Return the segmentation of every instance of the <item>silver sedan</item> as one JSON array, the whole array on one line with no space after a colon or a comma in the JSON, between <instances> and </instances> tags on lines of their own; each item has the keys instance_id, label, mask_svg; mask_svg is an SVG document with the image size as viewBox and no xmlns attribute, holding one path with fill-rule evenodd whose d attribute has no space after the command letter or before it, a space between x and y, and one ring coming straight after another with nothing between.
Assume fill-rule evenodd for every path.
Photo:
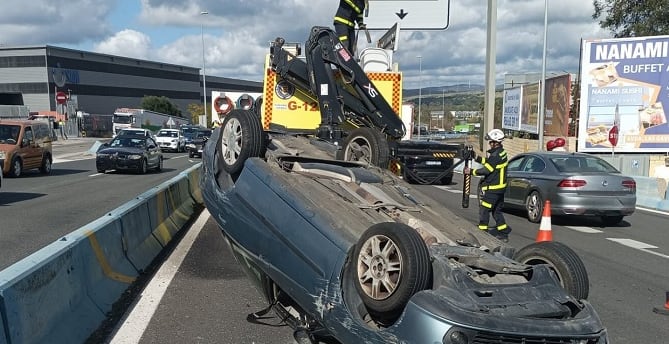
<instances>
[{"instance_id":1,"label":"silver sedan","mask_svg":"<svg viewBox=\"0 0 669 344\"><path fill-rule=\"evenodd\" d=\"M633 213L636 205L636 181L631 177L622 175L619 171L604 160L596 156L584 153L550 152L541 152L520 153L508 162L508 186L505 196L505 208L516 208L525 209L529 220L536 223L541 221L546 199L550 201L550 208L552 215L600 216L605 226L617 225L624 217Z\"/></svg>"}]
</instances>

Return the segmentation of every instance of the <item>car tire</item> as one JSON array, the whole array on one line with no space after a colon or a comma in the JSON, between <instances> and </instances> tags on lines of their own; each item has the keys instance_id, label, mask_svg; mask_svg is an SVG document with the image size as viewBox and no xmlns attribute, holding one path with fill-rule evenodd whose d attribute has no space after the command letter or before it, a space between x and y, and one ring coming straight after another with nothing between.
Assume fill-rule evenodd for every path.
<instances>
[{"instance_id":1,"label":"car tire","mask_svg":"<svg viewBox=\"0 0 669 344\"><path fill-rule=\"evenodd\" d=\"M390 222L373 224L362 234L355 247L351 267L355 286L370 315L378 322L388 324L393 322L398 318L411 297L418 292L430 288L432 280L431 258L426 244L417 231L405 224Z\"/></svg>"},{"instance_id":2,"label":"car tire","mask_svg":"<svg viewBox=\"0 0 669 344\"><path fill-rule=\"evenodd\" d=\"M376 129L367 127L361 127L352 131L345 139L342 145L342 149L338 151L336 159L346 161L365 161L373 165L383 168L388 168L390 159L390 151L388 143L386 139L382 133Z\"/></svg>"},{"instance_id":3,"label":"car tire","mask_svg":"<svg viewBox=\"0 0 669 344\"><path fill-rule=\"evenodd\" d=\"M146 159L142 159L141 164L138 171L141 174L146 174L148 170L147 162Z\"/></svg>"},{"instance_id":4,"label":"car tire","mask_svg":"<svg viewBox=\"0 0 669 344\"><path fill-rule=\"evenodd\" d=\"M266 145L264 133L261 126L260 121L252 111L246 110L235 109L228 114L223 122L218 147L219 160L224 170L231 175L236 175L242 171L245 162L248 158L264 156L266 149Z\"/></svg>"},{"instance_id":5,"label":"car tire","mask_svg":"<svg viewBox=\"0 0 669 344\"><path fill-rule=\"evenodd\" d=\"M188 154L189 158L193 158L194 157L194 153L191 151L190 150Z\"/></svg>"},{"instance_id":6,"label":"car tire","mask_svg":"<svg viewBox=\"0 0 669 344\"><path fill-rule=\"evenodd\" d=\"M515 261L529 265L546 264L555 274L564 290L577 299L587 299L589 295L589 280L586 268L578 255L569 247L559 242L539 242L533 243L519 250L514 256Z\"/></svg>"},{"instance_id":7,"label":"car tire","mask_svg":"<svg viewBox=\"0 0 669 344\"><path fill-rule=\"evenodd\" d=\"M40 167L40 172L43 174L50 174L52 170L52 161L51 156L47 155L45 155L42 161L42 163Z\"/></svg>"},{"instance_id":8,"label":"car tire","mask_svg":"<svg viewBox=\"0 0 669 344\"><path fill-rule=\"evenodd\" d=\"M525 206L527 214L527 217L530 222L537 223L541 221L543 214L543 199L541 195L540 195L538 191L532 191L526 198Z\"/></svg>"},{"instance_id":9,"label":"car tire","mask_svg":"<svg viewBox=\"0 0 669 344\"><path fill-rule=\"evenodd\" d=\"M16 178L20 177L22 174L22 161L18 158L14 158L12 161L10 171L10 176Z\"/></svg>"},{"instance_id":10,"label":"car tire","mask_svg":"<svg viewBox=\"0 0 669 344\"><path fill-rule=\"evenodd\" d=\"M603 216L602 215L601 220L605 227L606 226L615 226L617 225L623 220L624 216L619 215L617 216Z\"/></svg>"},{"instance_id":11,"label":"car tire","mask_svg":"<svg viewBox=\"0 0 669 344\"><path fill-rule=\"evenodd\" d=\"M159 160L157 165L155 169L157 172L161 172L163 169L163 157L159 157Z\"/></svg>"}]
</instances>

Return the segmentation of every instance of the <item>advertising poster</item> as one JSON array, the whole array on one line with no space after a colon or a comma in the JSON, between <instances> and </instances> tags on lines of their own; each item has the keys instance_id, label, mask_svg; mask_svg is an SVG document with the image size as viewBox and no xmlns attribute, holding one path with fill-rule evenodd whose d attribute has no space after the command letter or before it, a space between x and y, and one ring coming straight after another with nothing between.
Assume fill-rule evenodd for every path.
<instances>
[{"instance_id":1,"label":"advertising poster","mask_svg":"<svg viewBox=\"0 0 669 344\"><path fill-rule=\"evenodd\" d=\"M502 129L519 130L520 128L520 112L522 97L522 87L516 87L514 88L504 90L503 106L502 117Z\"/></svg>"},{"instance_id":2,"label":"advertising poster","mask_svg":"<svg viewBox=\"0 0 669 344\"><path fill-rule=\"evenodd\" d=\"M524 85L522 88L522 95L520 125L520 130L529 133L538 134L538 127L539 91L539 83L534 84Z\"/></svg>"},{"instance_id":3,"label":"advertising poster","mask_svg":"<svg viewBox=\"0 0 669 344\"><path fill-rule=\"evenodd\" d=\"M570 106L569 108L571 93L571 76L567 74L562 76L546 79L545 96L544 134L550 136L568 137L568 132L569 116Z\"/></svg>"},{"instance_id":4,"label":"advertising poster","mask_svg":"<svg viewBox=\"0 0 669 344\"><path fill-rule=\"evenodd\" d=\"M610 152L613 148L608 140L608 132L616 122L619 130L618 143L614 151L621 152L669 152L669 127L665 110L669 105L669 36L642 37L583 41L581 84L580 124L578 135L578 151L595 152Z\"/></svg>"}]
</instances>

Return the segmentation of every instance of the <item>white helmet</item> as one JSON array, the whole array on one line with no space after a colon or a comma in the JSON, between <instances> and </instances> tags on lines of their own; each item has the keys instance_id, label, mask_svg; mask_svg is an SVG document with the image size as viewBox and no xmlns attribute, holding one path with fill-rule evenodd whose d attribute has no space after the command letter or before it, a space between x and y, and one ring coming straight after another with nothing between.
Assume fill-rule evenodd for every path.
<instances>
[{"instance_id":1,"label":"white helmet","mask_svg":"<svg viewBox=\"0 0 669 344\"><path fill-rule=\"evenodd\" d=\"M498 129L493 129L485 135L485 139L488 141L494 141L500 143L504 140L505 136L505 135L502 130Z\"/></svg>"}]
</instances>

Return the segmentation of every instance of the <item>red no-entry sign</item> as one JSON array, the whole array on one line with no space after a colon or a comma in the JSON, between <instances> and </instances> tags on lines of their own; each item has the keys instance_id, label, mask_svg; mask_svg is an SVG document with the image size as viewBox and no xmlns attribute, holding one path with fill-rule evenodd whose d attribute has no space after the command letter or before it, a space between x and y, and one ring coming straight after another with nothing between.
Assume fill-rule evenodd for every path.
<instances>
[{"instance_id":1,"label":"red no-entry sign","mask_svg":"<svg viewBox=\"0 0 669 344\"><path fill-rule=\"evenodd\" d=\"M613 147L616 147L618 142L618 132L619 132L617 124L611 127L608 134L608 139L610 143Z\"/></svg>"},{"instance_id":2,"label":"red no-entry sign","mask_svg":"<svg viewBox=\"0 0 669 344\"><path fill-rule=\"evenodd\" d=\"M64 92L57 92L55 98L57 103L60 104L65 104L67 100L67 94Z\"/></svg>"}]
</instances>

